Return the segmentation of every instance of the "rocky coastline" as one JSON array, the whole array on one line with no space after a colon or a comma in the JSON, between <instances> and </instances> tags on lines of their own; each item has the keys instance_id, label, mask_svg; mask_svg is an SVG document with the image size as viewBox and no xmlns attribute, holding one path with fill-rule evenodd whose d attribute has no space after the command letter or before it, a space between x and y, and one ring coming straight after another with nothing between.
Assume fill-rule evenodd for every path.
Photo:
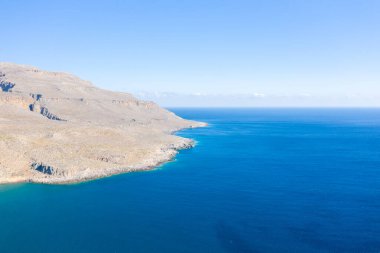
<instances>
[{"instance_id":1,"label":"rocky coastline","mask_svg":"<svg viewBox=\"0 0 380 253\"><path fill-rule=\"evenodd\" d=\"M182 129L205 126L205 123L185 120L151 102L138 100L130 94L110 91L98 88L89 82L67 73L44 71L34 67L9 63L0 63L0 153L0 184L5 184L26 182L52 184L76 183L128 172L150 170L173 159L179 150L194 147L194 141L174 135L175 132Z\"/></svg>"}]
</instances>

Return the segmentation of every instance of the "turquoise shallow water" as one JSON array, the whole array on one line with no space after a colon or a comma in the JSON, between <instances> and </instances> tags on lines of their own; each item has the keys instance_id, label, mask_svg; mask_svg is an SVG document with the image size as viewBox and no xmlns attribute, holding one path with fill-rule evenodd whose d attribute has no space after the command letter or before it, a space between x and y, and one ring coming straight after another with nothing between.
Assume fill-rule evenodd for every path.
<instances>
[{"instance_id":1,"label":"turquoise shallow water","mask_svg":"<svg viewBox=\"0 0 380 253\"><path fill-rule=\"evenodd\" d=\"M175 160L154 171L127 174L75 185L57 186L26 184L0 186L0 252L155 252L223 252L227 253L282 252L380 252L380 110L369 109L173 109L183 117L210 122L210 127L183 131L180 135L197 139L197 148L181 152Z\"/></svg>"}]
</instances>

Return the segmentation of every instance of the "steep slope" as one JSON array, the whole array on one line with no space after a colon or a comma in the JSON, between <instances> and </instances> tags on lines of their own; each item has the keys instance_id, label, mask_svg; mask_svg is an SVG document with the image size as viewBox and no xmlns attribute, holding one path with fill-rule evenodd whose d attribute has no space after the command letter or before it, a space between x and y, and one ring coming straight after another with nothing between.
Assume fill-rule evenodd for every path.
<instances>
[{"instance_id":1,"label":"steep slope","mask_svg":"<svg viewBox=\"0 0 380 253\"><path fill-rule=\"evenodd\" d=\"M0 153L0 183L5 183L25 181L48 183L62 183L82 181L125 172L149 169L172 158L179 149L190 147L193 144L191 140L171 135L173 131L185 128L203 126L203 123L185 120L151 102L139 101L130 94L107 91L93 86L90 82L84 81L72 75L64 73L42 71L34 67L7 63L0 63Z\"/></svg>"}]
</instances>

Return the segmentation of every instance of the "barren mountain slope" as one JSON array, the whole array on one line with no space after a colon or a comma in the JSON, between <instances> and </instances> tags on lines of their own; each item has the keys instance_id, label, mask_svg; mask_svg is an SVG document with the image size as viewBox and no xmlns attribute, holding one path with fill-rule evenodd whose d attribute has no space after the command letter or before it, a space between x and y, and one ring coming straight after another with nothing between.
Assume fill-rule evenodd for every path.
<instances>
[{"instance_id":1,"label":"barren mountain slope","mask_svg":"<svg viewBox=\"0 0 380 253\"><path fill-rule=\"evenodd\" d=\"M185 120L151 102L146 102L138 100L129 94L108 91L97 88L88 82L66 73L51 72L43 71L33 67L0 62L0 153L0 183L5 183L25 181L49 183L61 183L81 181L129 171L149 169L172 158L178 149L192 146L192 141L181 137L170 135L174 131L185 128L202 126L202 123Z\"/></svg>"}]
</instances>

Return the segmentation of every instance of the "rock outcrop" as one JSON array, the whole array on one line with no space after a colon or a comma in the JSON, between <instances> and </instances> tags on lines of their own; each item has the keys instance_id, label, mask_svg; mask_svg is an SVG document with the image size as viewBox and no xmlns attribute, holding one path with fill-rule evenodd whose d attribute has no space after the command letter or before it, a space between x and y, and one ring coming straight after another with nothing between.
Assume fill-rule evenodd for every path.
<instances>
[{"instance_id":1,"label":"rock outcrop","mask_svg":"<svg viewBox=\"0 0 380 253\"><path fill-rule=\"evenodd\" d=\"M173 132L185 128L204 126L204 123L185 120L151 102L141 101L126 93L107 91L93 86L90 82L82 80L72 75L65 73L43 71L34 67L7 63L0 63L0 153L0 183L28 182L51 183L66 183L83 181L125 172L150 169L172 158L179 149L188 148L194 144L191 140L172 135Z\"/></svg>"}]
</instances>

